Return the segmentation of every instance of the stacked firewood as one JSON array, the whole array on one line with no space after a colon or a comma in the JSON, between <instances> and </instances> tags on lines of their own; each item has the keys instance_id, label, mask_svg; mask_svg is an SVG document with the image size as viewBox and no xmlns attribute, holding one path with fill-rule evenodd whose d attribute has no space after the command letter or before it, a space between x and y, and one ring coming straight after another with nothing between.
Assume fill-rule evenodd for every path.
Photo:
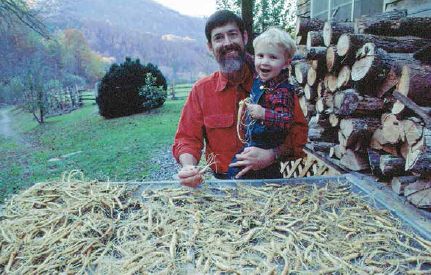
<instances>
[{"instance_id":1,"label":"stacked firewood","mask_svg":"<svg viewBox=\"0 0 431 275\"><path fill-rule=\"evenodd\" d=\"M431 107L431 17L407 17L407 10L401 10L370 16L363 16L352 22L324 22L317 19L298 18L296 31L298 51L291 65L292 81L301 87L300 98L301 107L309 122L309 145L313 150L322 152L346 168L356 171L370 171L381 180L392 181L394 191L406 195L409 201L422 208L431 208Z\"/></svg>"}]
</instances>

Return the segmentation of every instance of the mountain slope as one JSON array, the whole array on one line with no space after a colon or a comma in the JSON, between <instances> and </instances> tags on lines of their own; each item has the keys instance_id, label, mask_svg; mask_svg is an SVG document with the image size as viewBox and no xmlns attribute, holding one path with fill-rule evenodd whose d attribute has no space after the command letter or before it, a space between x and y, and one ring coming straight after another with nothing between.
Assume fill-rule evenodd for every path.
<instances>
[{"instance_id":1,"label":"mountain slope","mask_svg":"<svg viewBox=\"0 0 431 275\"><path fill-rule=\"evenodd\" d=\"M47 21L53 30L58 29L76 28L80 30L85 36L92 48L103 55L115 57L116 62L122 62L127 55L133 58L140 58L142 63L150 62L158 66L169 80L188 81L193 80L216 69L216 65L208 53L204 33L205 20L201 18L190 17L182 15L151 0L78 0L73 1L67 0L51 0L49 5L44 5L44 14Z\"/></svg>"}]
</instances>

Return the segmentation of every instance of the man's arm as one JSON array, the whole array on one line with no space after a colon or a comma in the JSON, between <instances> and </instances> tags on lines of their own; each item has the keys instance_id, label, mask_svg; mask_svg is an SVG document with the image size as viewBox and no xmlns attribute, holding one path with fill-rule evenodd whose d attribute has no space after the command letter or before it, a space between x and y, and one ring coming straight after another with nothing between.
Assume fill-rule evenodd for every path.
<instances>
[{"instance_id":1,"label":"man's arm","mask_svg":"<svg viewBox=\"0 0 431 275\"><path fill-rule=\"evenodd\" d=\"M178 174L180 181L180 183L188 186L195 187L201 182L201 176L198 172L196 165L199 161L203 145L203 115L199 105L199 103L195 86L194 85L183 108L179 122L172 149L173 150L173 154L177 161L182 167ZM198 175L200 179L198 182Z\"/></svg>"},{"instance_id":2,"label":"man's arm","mask_svg":"<svg viewBox=\"0 0 431 275\"><path fill-rule=\"evenodd\" d=\"M304 146L307 142L308 136L308 123L304 116L303 112L300 106L298 97L294 93L293 100L293 120L287 136L282 144L274 149L274 151L276 154L276 159L294 159L301 158L305 156L305 154L303 150Z\"/></svg>"},{"instance_id":3,"label":"man's arm","mask_svg":"<svg viewBox=\"0 0 431 275\"><path fill-rule=\"evenodd\" d=\"M199 170L196 166L198 162L197 162L196 158L193 155L186 153L179 155L179 162L182 167L182 169L178 172L178 176L182 185L185 185L191 187L196 187L201 183L203 179L202 175L199 171Z\"/></svg>"}]
</instances>

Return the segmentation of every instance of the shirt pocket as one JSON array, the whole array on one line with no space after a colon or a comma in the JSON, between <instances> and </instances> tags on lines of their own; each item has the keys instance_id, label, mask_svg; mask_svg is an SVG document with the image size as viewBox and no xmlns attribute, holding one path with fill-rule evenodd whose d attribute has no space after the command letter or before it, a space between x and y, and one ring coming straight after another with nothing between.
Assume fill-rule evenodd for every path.
<instances>
[{"instance_id":1,"label":"shirt pocket","mask_svg":"<svg viewBox=\"0 0 431 275\"><path fill-rule=\"evenodd\" d=\"M236 128L234 125L234 114L217 114L217 115L204 116L204 121L206 136L207 143L206 145L208 150L206 151L215 153L217 155L227 155L224 153L229 152L229 157L232 152L236 151Z\"/></svg>"},{"instance_id":2,"label":"shirt pocket","mask_svg":"<svg viewBox=\"0 0 431 275\"><path fill-rule=\"evenodd\" d=\"M234 118L233 114L219 114L217 115L213 115L205 116L204 119L204 124L207 128L211 129L224 128L228 128L234 125Z\"/></svg>"}]
</instances>

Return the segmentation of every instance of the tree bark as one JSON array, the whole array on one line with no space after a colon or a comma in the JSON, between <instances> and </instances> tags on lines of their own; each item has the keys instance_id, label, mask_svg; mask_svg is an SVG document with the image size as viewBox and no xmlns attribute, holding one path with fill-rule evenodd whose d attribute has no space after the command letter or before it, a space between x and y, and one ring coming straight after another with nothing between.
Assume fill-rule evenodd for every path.
<instances>
[{"instance_id":1,"label":"tree bark","mask_svg":"<svg viewBox=\"0 0 431 275\"><path fill-rule=\"evenodd\" d=\"M316 125L313 127L309 127L308 137L310 141L312 141L336 143L337 136L337 132L331 129L326 128Z\"/></svg>"},{"instance_id":2,"label":"tree bark","mask_svg":"<svg viewBox=\"0 0 431 275\"><path fill-rule=\"evenodd\" d=\"M346 139L346 143L345 147L350 148L358 147L357 146L358 143L363 144L368 144L374 131L380 126L380 122L378 118L363 117L365 118L356 118L342 119L340 122L340 130Z\"/></svg>"},{"instance_id":3,"label":"tree bark","mask_svg":"<svg viewBox=\"0 0 431 275\"><path fill-rule=\"evenodd\" d=\"M309 31L307 35L307 39L306 44L307 49L311 49L313 47L319 47L324 46L323 41L323 32L321 31Z\"/></svg>"},{"instance_id":4,"label":"tree bark","mask_svg":"<svg viewBox=\"0 0 431 275\"><path fill-rule=\"evenodd\" d=\"M323 32L323 37L324 45L328 47L332 44L335 44L339 38L343 33L352 33L354 32L353 23L349 22L342 22L328 21L324 23Z\"/></svg>"},{"instance_id":5,"label":"tree bark","mask_svg":"<svg viewBox=\"0 0 431 275\"><path fill-rule=\"evenodd\" d=\"M386 176L392 176L390 177L396 176L400 176L408 174L405 170L405 160L401 157L390 155L382 155L380 159L380 169L383 175Z\"/></svg>"},{"instance_id":6,"label":"tree bark","mask_svg":"<svg viewBox=\"0 0 431 275\"><path fill-rule=\"evenodd\" d=\"M299 62L297 63L296 63L294 68L295 70L295 77L298 82L303 85L306 81L307 79L307 75L309 67L309 65L305 62Z\"/></svg>"},{"instance_id":7,"label":"tree bark","mask_svg":"<svg viewBox=\"0 0 431 275\"><path fill-rule=\"evenodd\" d=\"M408 170L421 175L421 176L425 176L429 177L431 174L431 130L424 128L424 132L422 137L418 143L414 146L407 156L406 161L406 170Z\"/></svg>"},{"instance_id":8,"label":"tree bark","mask_svg":"<svg viewBox=\"0 0 431 275\"><path fill-rule=\"evenodd\" d=\"M369 22L361 21L362 25L354 28L358 28L358 33L364 33L377 35L394 36L408 36L410 35L429 39L431 36L431 17L405 17L395 20L387 20L383 19L379 21Z\"/></svg>"},{"instance_id":9,"label":"tree bark","mask_svg":"<svg viewBox=\"0 0 431 275\"><path fill-rule=\"evenodd\" d=\"M311 62L311 66L316 72L319 79L326 71L326 47L313 47L311 48L310 48L307 55L307 59Z\"/></svg>"},{"instance_id":10,"label":"tree bark","mask_svg":"<svg viewBox=\"0 0 431 275\"><path fill-rule=\"evenodd\" d=\"M393 53L389 53L381 57L386 59L386 63L390 64L390 68L385 79L381 85L377 89L377 97L381 98L385 96L394 90L396 86L399 82L401 77L402 71L402 67L407 64L419 64L418 60L414 59L413 54Z\"/></svg>"},{"instance_id":11,"label":"tree bark","mask_svg":"<svg viewBox=\"0 0 431 275\"><path fill-rule=\"evenodd\" d=\"M413 55L415 59L420 60L420 61L429 65L431 65L431 43L428 44L428 45L417 51Z\"/></svg>"},{"instance_id":12,"label":"tree bark","mask_svg":"<svg viewBox=\"0 0 431 275\"><path fill-rule=\"evenodd\" d=\"M401 77L397 87L398 92L406 96L412 100L416 103L421 106L431 106L431 66L423 65L422 66L416 63L413 63L408 65L404 65L402 68Z\"/></svg>"},{"instance_id":13,"label":"tree bark","mask_svg":"<svg viewBox=\"0 0 431 275\"><path fill-rule=\"evenodd\" d=\"M322 152L329 153L331 148L337 145L335 143L327 142L311 142L307 145L309 146L311 150L316 151Z\"/></svg>"},{"instance_id":14,"label":"tree bark","mask_svg":"<svg viewBox=\"0 0 431 275\"><path fill-rule=\"evenodd\" d=\"M253 27L253 0L242 0L241 3L241 11L243 22L244 20L245 29L247 32L249 37L249 41L246 46L246 50L253 55L254 51L252 42L254 38Z\"/></svg>"},{"instance_id":15,"label":"tree bark","mask_svg":"<svg viewBox=\"0 0 431 275\"><path fill-rule=\"evenodd\" d=\"M396 91L392 93L397 100L393 105L392 109L392 113L398 115L402 112L405 106L409 109L416 115L420 117L424 122L426 126L426 127L431 128L431 119L430 115L431 113L431 109L428 107L421 107L405 96Z\"/></svg>"},{"instance_id":16,"label":"tree bark","mask_svg":"<svg viewBox=\"0 0 431 275\"><path fill-rule=\"evenodd\" d=\"M307 35L309 31L320 31L322 30L325 22L316 18L302 17L298 17L296 22L296 26L295 31L296 36L302 36L304 40L304 42L299 44L303 44L307 42L306 41Z\"/></svg>"},{"instance_id":17,"label":"tree bark","mask_svg":"<svg viewBox=\"0 0 431 275\"><path fill-rule=\"evenodd\" d=\"M318 60L326 58L326 47L311 47L310 49L309 47L306 58L309 60Z\"/></svg>"},{"instance_id":18,"label":"tree bark","mask_svg":"<svg viewBox=\"0 0 431 275\"><path fill-rule=\"evenodd\" d=\"M304 95L308 102L309 101L314 101L317 97L317 92L316 88L313 87L307 84L306 84L304 88Z\"/></svg>"},{"instance_id":19,"label":"tree bark","mask_svg":"<svg viewBox=\"0 0 431 275\"><path fill-rule=\"evenodd\" d=\"M355 152L349 149L347 149L341 160L342 165L343 165L349 169L355 171L360 171L369 169L369 165L368 160L365 153L359 152Z\"/></svg>"},{"instance_id":20,"label":"tree bark","mask_svg":"<svg viewBox=\"0 0 431 275\"><path fill-rule=\"evenodd\" d=\"M378 23L383 20L398 20L407 16L407 11L408 10L405 9L401 10L397 10L371 15L363 15L360 17L355 19L354 28L354 33L364 33L364 30L368 28L368 27Z\"/></svg>"},{"instance_id":21,"label":"tree bark","mask_svg":"<svg viewBox=\"0 0 431 275\"><path fill-rule=\"evenodd\" d=\"M356 82L361 92L375 96L379 86L383 83L387 75L390 70L393 60L389 60L385 58L386 52L382 50L377 48L374 44L370 43L366 43L358 52L358 59L352 67L351 76L352 80Z\"/></svg>"},{"instance_id":22,"label":"tree bark","mask_svg":"<svg viewBox=\"0 0 431 275\"><path fill-rule=\"evenodd\" d=\"M380 169L380 163L381 155L380 151L374 150L370 148L367 148L368 158L369 163L371 171L373 175L379 178L383 177L382 173Z\"/></svg>"},{"instance_id":23,"label":"tree bark","mask_svg":"<svg viewBox=\"0 0 431 275\"><path fill-rule=\"evenodd\" d=\"M381 114L385 107L382 99L372 97L364 96L360 96L355 89L348 89L335 93L334 98L334 113L338 115L345 116L368 116L377 115Z\"/></svg>"},{"instance_id":24,"label":"tree bark","mask_svg":"<svg viewBox=\"0 0 431 275\"><path fill-rule=\"evenodd\" d=\"M337 43L337 51L339 55L348 58L354 58L357 50L361 48L364 44L369 43L373 43L377 47L382 49L389 53L412 53L422 48L431 42L430 40L420 38L411 36L396 37L380 36L373 35L369 34L351 34L347 33L342 35L339 39Z\"/></svg>"},{"instance_id":25,"label":"tree bark","mask_svg":"<svg viewBox=\"0 0 431 275\"><path fill-rule=\"evenodd\" d=\"M408 10L405 9L401 10L396 10L388 12L381 13L370 15L363 15L360 17L355 19L355 22L354 27L355 33L364 33L364 30L371 26L375 24L377 24L383 20L398 20L407 16L407 11Z\"/></svg>"}]
</instances>

